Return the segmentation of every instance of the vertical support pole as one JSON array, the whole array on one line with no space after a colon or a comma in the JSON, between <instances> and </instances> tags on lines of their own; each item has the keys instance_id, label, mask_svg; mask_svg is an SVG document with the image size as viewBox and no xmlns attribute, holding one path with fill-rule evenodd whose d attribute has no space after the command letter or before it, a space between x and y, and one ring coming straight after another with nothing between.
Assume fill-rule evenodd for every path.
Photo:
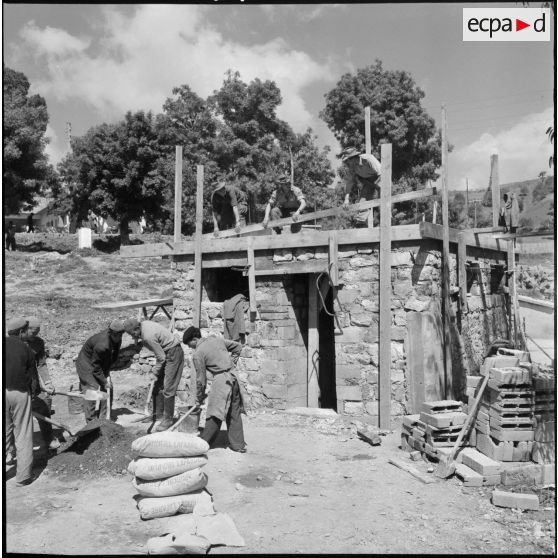
<instances>
[{"instance_id":1,"label":"vertical support pole","mask_svg":"<svg viewBox=\"0 0 558 558\"><path fill-rule=\"evenodd\" d=\"M460 297L461 309L462 311L466 310L467 302L467 287L466 264L466 246L465 233L461 231L458 235L458 281L460 292Z\"/></svg>"},{"instance_id":2,"label":"vertical support pole","mask_svg":"<svg viewBox=\"0 0 558 558\"><path fill-rule=\"evenodd\" d=\"M329 274L331 283L334 287L338 287L339 283L338 255L338 246L337 231L332 229L329 234L329 254L328 252L329 260L328 272Z\"/></svg>"},{"instance_id":3,"label":"vertical support pole","mask_svg":"<svg viewBox=\"0 0 558 558\"><path fill-rule=\"evenodd\" d=\"M197 165L197 181L196 204L196 222L195 235L194 258L194 289L193 312L193 318L192 322L194 327L200 327L202 284L201 286L202 270L202 238L203 216L203 195L204 169L204 165Z\"/></svg>"},{"instance_id":4,"label":"vertical support pole","mask_svg":"<svg viewBox=\"0 0 558 558\"><path fill-rule=\"evenodd\" d=\"M466 202L465 206L466 212L466 228L470 228L469 219L469 195L468 178L466 178Z\"/></svg>"},{"instance_id":5,"label":"vertical support pole","mask_svg":"<svg viewBox=\"0 0 558 558\"><path fill-rule=\"evenodd\" d=\"M391 210L392 168L392 144L381 144L381 163L382 169L381 182L380 228L379 291L380 296L379 305L379 427L383 429L390 429L391 403L391 277Z\"/></svg>"},{"instance_id":6,"label":"vertical support pole","mask_svg":"<svg viewBox=\"0 0 558 558\"><path fill-rule=\"evenodd\" d=\"M493 223L493 228L498 228L498 223L500 208L500 196L499 177L498 158L498 154L492 154L490 158L491 168L490 180L491 188L492 201Z\"/></svg>"},{"instance_id":7,"label":"vertical support pole","mask_svg":"<svg viewBox=\"0 0 558 558\"><path fill-rule=\"evenodd\" d=\"M175 177L174 200L174 242L177 243L181 241L181 222L182 190L182 170L183 150L182 146L175 146Z\"/></svg>"},{"instance_id":8,"label":"vertical support pole","mask_svg":"<svg viewBox=\"0 0 558 558\"><path fill-rule=\"evenodd\" d=\"M442 185L442 228L443 232L442 243L442 304L443 340L444 346L443 350L444 358L444 397L447 399L451 398L451 348L450 325L450 291L449 287L450 275L449 223L448 192L448 154L447 131L447 118L445 104L442 107L442 167L441 171Z\"/></svg>"},{"instance_id":9,"label":"vertical support pole","mask_svg":"<svg viewBox=\"0 0 558 558\"><path fill-rule=\"evenodd\" d=\"M369 155L371 152L371 121L370 108L368 105L365 109L365 153Z\"/></svg>"},{"instance_id":10,"label":"vertical support pole","mask_svg":"<svg viewBox=\"0 0 558 558\"><path fill-rule=\"evenodd\" d=\"M254 321L257 313L256 296L255 266L255 261L253 243L253 237L248 237L247 242L248 277L249 293L249 303L250 321Z\"/></svg>"},{"instance_id":11,"label":"vertical support pole","mask_svg":"<svg viewBox=\"0 0 558 558\"><path fill-rule=\"evenodd\" d=\"M518 334L517 329L518 329L516 308L515 269L515 251L514 240L508 240L507 259L508 283L508 289L510 305L510 340L517 348Z\"/></svg>"},{"instance_id":12,"label":"vertical support pole","mask_svg":"<svg viewBox=\"0 0 558 558\"><path fill-rule=\"evenodd\" d=\"M318 295L316 283L316 274L308 274L308 335L307 368L307 406L311 408L315 408L319 407L319 352L318 307Z\"/></svg>"}]
</instances>

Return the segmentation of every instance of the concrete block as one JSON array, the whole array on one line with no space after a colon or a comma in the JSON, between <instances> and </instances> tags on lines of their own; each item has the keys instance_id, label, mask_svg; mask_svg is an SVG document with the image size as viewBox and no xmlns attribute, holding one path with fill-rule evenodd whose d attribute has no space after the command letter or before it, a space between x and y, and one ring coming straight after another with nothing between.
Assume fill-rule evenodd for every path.
<instances>
[{"instance_id":1,"label":"concrete block","mask_svg":"<svg viewBox=\"0 0 558 558\"><path fill-rule=\"evenodd\" d=\"M534 441L534 430L505 429L501 429L490 427L490 435L494 438L499 441Z\"/></svg>"},{"instance_id":2,"label":"concrete block","mask_svg":"<svg viewBox=\"0 0 558 558\"><path fill-rule=\"evenodd\" d=\"M497 506L501 507L532 510L539 510L539 501L538 496L534 494L530 494L507 492L495 489L492 494L492 503Z\"/></svg>"},{"instance_id":3,"label":"concrete block","mask_svg":"<svg viewBox=\"0 0 558 558\"><path fill-rule=\"evenodd\" d=\"M525 464L520 467L516 467L503 471L501 475L502 479L502 484L506 486L511 486L521 484L525 484L529 485L540 484L542 481L542 470L540 465L532 464Z\"/></svg>"},{"instance_id":4,"label":"concrete block","mask_svg":"<svg viewBox=\"0 0 558 558\"><path fill-rule=\"evenodd\" d=\"M529 371L519 367L513 367L499 368L493 367L490 371L489 375L490 379L502 384L513 385L525 385L531 383L531 379Z\"/></svg>"},{"instance_id":5,"label":"concrete block","mask_svg":"<svg viewBox=\"0 0 558 558\"><path fill-rule=\"evenodd\" d=\"M467 381L467 388L476 388L482 379L482 376L468 376L466 377Z\"/></svg>"},{"instance_id":6,"label":"concrete block","mask_svg":"<svg viewBox=\"0 0 558 558\"><path fill-rule=\"evenodd\" d=\"M364 333L365 333L367 328L363 328L355 326L351 327L347 327L343 329L343 333L341 334L335 333L335 343L358 343L362 341Z\"/></svg>"},{"instance_id":7,"label":"concrete block","mask_svg":"<svg viewBox=\"0 0 558 558\"><path fill-rule=\"evenodd\" d=\"M434 413L457 412L462 410L462 405L463 405L460 401L450 400L441 400L437 401L422 402L421 411L428 413Z\"/></svg>"},{"instance_id":8,"label":"concrete block","mask_svg":"<svg viewBox=\"0 0 558 558\"><path fill-rule=\"evenodd\" d=\"M556 467L554 463L550 463L546 464L541 464L541 477L542 475L541 484L544 486L552 484L556 485Z\"/></svg>"},{"instance_id":9,"label":"concrete block","mask_svg":"<svg viewBox=\"0 0 558 558\"><path fill-rule=\"evenodd\" d=\"M355 364L336 364L336 376L337 380L346 380L344 379L359 380L361 377L361 371L359 367Z\"/></svg>"},{"instance_id":10,"label":"concrete block","mask_svg":"<svg viewBox=\"0 0 558 558\"><path fill-rule=\"evenodd\" d=\"M514 445L513 449L512 458L513 461L530 461L531 457L532 449L534 442L529 442L522 441L512 444Z\"/></svg>"},{"instance_id":11,"label":"concrete block","mask_svg":"<svg viewBox=\"0 0 558 558\"><path fill-rule=\"evenodd\" d=\"M463 425L467 418L467 414L460 412L430 413L424 411L420 413L420 419L425 423L435 427L436 428L447 428L451 426L456 426Z\"/></svg>"},{"instance_id":12,"label":"concrete block","mask_svg":"<svg viewBox=\"0 0 558 558\"><path fill-rule=\"evenodd\" d=\"M481 366L480 371L481 375L485 375L494 367L504 367L517 366L519 362L519 359L515 357L503 356L492 356L486 358Z\"/></svg>"},{"instance_id":13,"label":"concrete block","mask_svg":"<svg viewBox=\"0 0 558 558\"><path fill-rule=\"evenodd\" d=\"M337 394L337 398L342 400L357 401L362 401L362 391L360 386L337 386L336 390Z\"/></svg>"},{"instance_id":14,"label":"concrete block","mask_svg":"<svg viewBox=\"0 0 558 558\"><path fill-rule=\"evenodd\" d=\"M402 424L411 427L411 428L415 426L416 424L420 419L420 415L418 414L414 414L412 415L408 415L403 417L402 420Z\"/></svg>"},{"instance_id":15,"label":"concrete block","mask_svg":"<svg viewBox=\"0 0 558 558\"><path fill-rule=\"evenodd\" d=\"M483 478L482 485L485 486L497 486L501 484L501 477L500 473L495 475L490 475L481 477Z\"/></svg>"},{"instance_id":16,"label":"concrete block","mask_svg":"<svg viewBox=\"0 0 558 558\"><path fill-rule=\"evenodd\" d=\"M464 486L468 486L479 487L483 486L483 476L466 465L462 463L456 464L455 475L463 481Z\"/></svg>"},{"instance_id":17,"label":"concrete block","mask_svg":"<svg viewBox=\"0 0 558 558\"><path fill-rule=\"evenodd\" d=\"M486 476L500 474L502 469L501 464L478 451L472 448L465 448L462 452L463 463L480 474Z\"/></svg>"}]
</instances>

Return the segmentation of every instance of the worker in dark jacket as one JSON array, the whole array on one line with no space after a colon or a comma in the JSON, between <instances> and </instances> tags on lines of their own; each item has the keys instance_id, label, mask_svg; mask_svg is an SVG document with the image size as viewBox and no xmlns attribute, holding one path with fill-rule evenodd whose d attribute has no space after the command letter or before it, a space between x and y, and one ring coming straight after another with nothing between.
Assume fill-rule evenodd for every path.
<instances>
[{"instance_id":1,"label":"worker in dark jacket","mask_svg":"<svg viewBox=\"0 0 558 558\"><path fill-rule=\"evenodd\" d=\"M34 353L21 339L27 329L27 321L22 318L13 318L7 322L7 328L8 335L4 341L4 351L5 367L4 371L5 389L5 409L6 465L13 464L14 456L7 453L13 447L12 440L14 440L17 461L16 478L16 486L23 486L32 483L33 447L33 427L31 409L31 392L36 389L34 385L36 374Z\"/></svg>"},{"instance_id":2,"label":"worker in dark jacket","mask_svg":"<svg viewBox=\"0 0 558 558\"><path fill-rule=\"evenodd\" d=\"M236 232L240 232L241 227L246 225L247 203L246 194L238 188L223 181L219 181L212 194L211 199L212 213L214 225L214 235L218 236L219 231L234 228Z\"/></svg>"},{"instance_id":3,"label":"worker in dark jacket","mask_svg":"<svg viewBox=\"0 0 558 558\"><path fill-rule=\"evenodd\" d=\"M38 376L36 380L38 388L36 393L32 393L32 410L48 418L51 416L52 402L52 397L55 393L55 389L50 377L46 360L46 352L44 340L39 336L40 328L40 321L35 317L27 317L28 329L26 333L22 338L33 351L35 355L36 368ZM51 451L60 448L60 442L54 434L51 424L43 421L39 421L40 430L46 445Z\"/></svg>"},{"instance_id":4,"label":"worker in dark jacket","mask_svg":"<svg viewBox=\"0 0 558 558\"><path fill-rule=\"evenodd\" d=\"M195 368L197 389L196 398L196 403L201 406L206 397L207 371L212 374L213 380L209 393L205 427L201 437L211 445L220 430L223 420L226 420L230 450L242 453L246 451L241 414L244 410L242 395L237 377L233 371L242 350L242 345L237 342L217 337L201 338L201 334L198 328L191 326L183 333L183 343L194 349L193 362Z\"/></svg>"},{"instance_id":5,"label":"worker in dark jacket","mask_svg":"<svg viewBox=\"0 0 558 558\"><path fill-rule=\"evenodd\" d=\"M80 388L83 392L87 389L100 390L107 393L113 385L110 376L110 369L113 364L117 360L124 330L123 322L114 319L107 329L90 337L83 346L76 361L76 368L80 383ZM100 401L99 411L95 411L95 402L83 400L85 418L87 422L104 415L106 411L107 400Z\"/></svg>"}]
</instances>

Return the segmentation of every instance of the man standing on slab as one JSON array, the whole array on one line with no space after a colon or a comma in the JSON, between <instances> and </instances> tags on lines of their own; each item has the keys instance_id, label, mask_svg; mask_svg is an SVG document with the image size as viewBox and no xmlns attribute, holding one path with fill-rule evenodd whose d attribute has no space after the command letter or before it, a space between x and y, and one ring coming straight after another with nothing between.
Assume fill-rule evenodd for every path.
<instances>
[{"instance_id":1,"label":"man standing on slab","mask_svg":"<svg viewBox=\"0 0 558 558\"><path fill-rule=\"evenodd\" d=\"M191 326L183 333L183 343L194 349L193 362L195 368L197 389L196 402L199 407L206 398L205 394L207 381L206 374L208 370L213 376L213 381L209 393L205 427L201 437L211 445L212 441L216 438L220 430L223 419L227 425L229 444L231 450L242 453L246 451L241 414L244 410L241 391L238 380L233 371L242 349L242 345L237 342L217 337L211 337L201 338L201 333L198 328Z\"/></svg>"},{"instance_id":2,"label":"man standing on slab","mask_svg":"<svg viewBox=\"0 0 558 558\"><path fill-rule=\"evenodd\" d=\"M16 486L23 486L32 483L33 447L33 427L31 405L31 394L35 387L36 375L35 356L33 352L21 338L27 330L27 321L22 318L13 318L7 322L6 327L8 335L4 341L5 367L4 371L5 387L5 396L4 409L5 417L6 465L11 465L17 457ZM15 441L16 457L8 453L13 446L12 440Z\"/></svg>"},{"instance_id":3,"label":"man standing on slab","mask_svg":"<svg viewBox=\"0 0 558 558\"><path fill-rule=\"evenodd\" d=\"M141 339L145 346L154 352L157 361L151 373L151 377L155 382L153 393L153 400L155 401L160 391L163 391L163 406L164 412L162 421L154 430L159 431L167 430L173 424L176 393L181 379L184 365L184 353L179 340L170 331L154 321L145 320L140 323L136 318L129 318L124 323L124 330L135 339Z\"/></svg>"},{"instance_id":4,"label":"man standing on slab","mask_svg":"<svg viewBox=\"0 0 558 558\"><path fill-rule=\"evenodd\" d=\"M108 328L90 337L83 346L76 361L76 368L80 383L80 388L83 392L87 389L98 390L108 392L112 386L110 375L111 366L116 362L121 344L124 326L120 320L113 320ZM83 406L86 422L106 415L106 399L101 401L97 411L95 401L83 401Z\"/></svg>"}]
</instances>

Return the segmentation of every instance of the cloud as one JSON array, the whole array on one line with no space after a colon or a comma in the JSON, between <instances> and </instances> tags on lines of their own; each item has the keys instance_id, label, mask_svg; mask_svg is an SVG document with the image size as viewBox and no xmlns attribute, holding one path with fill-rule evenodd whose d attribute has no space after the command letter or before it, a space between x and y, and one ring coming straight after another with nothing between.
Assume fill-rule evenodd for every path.
<instances>
[{"instance_id":1,"label":"cloud","mask_svg":"<svg viewBox=\"0 0 558 558\"><path fill-rule=\"evenodd\" d=\"M86 39L74 37L61 29L46 28L40 29L33 23L27 25L20 33L31 54L44 60L47 77L34 85L42 95L55 97L57 101L79 100L93 107L104 121L120 118L126 110L151 110L159 112L165 99L171 95L172 88L184 84L190 85L203 98L219 88L228 69L238 70L243 80L249 81L257 77L276 81L282 92L283 103L278 112L280 117L286 120L298 131L303 130L314 121L302 96L304 88L317 81L331 79L332 71L328 63L318 63L304 52L292 49L279 37L263 43L247 46L227 39L206 21L207 7L192 5L141 5L130 15L126 15L116 7L103 8L104 22L99 39Z\"/></svg>"},{"instance_id":2,"label":"cloud","mask_svg":"<svg viewBox=\"0 0 558 558\"><path fill-rule=\"evenodd\" d=\"M499 156L499 180L501 184L528 179L536 178L541 171L549 172L548 161L553 149L545 133L546 128L554 121L554 109L550 107L543 111L527 115L512 127L501 131L495 134L485 133L467 146L457 149L448 155L448 172L450 189L465 189L465 179L469 178L469 189L487 188L490 174L490 155L497 152Z\"/></svg>"},{"instance_id":3,"label":"cloud","mask_svg":"<svg viewBox=\"0 0 558 558\"><path fill-rule=\"evenodd\" d=\"M46 146L45 152L49 158L50 162L55 165L57 163L66 155L67 151L67 146L66 142L60 139L53 128L48 124L46 129L45 136L49 141Z\"/></svg>"}]
</instances>

